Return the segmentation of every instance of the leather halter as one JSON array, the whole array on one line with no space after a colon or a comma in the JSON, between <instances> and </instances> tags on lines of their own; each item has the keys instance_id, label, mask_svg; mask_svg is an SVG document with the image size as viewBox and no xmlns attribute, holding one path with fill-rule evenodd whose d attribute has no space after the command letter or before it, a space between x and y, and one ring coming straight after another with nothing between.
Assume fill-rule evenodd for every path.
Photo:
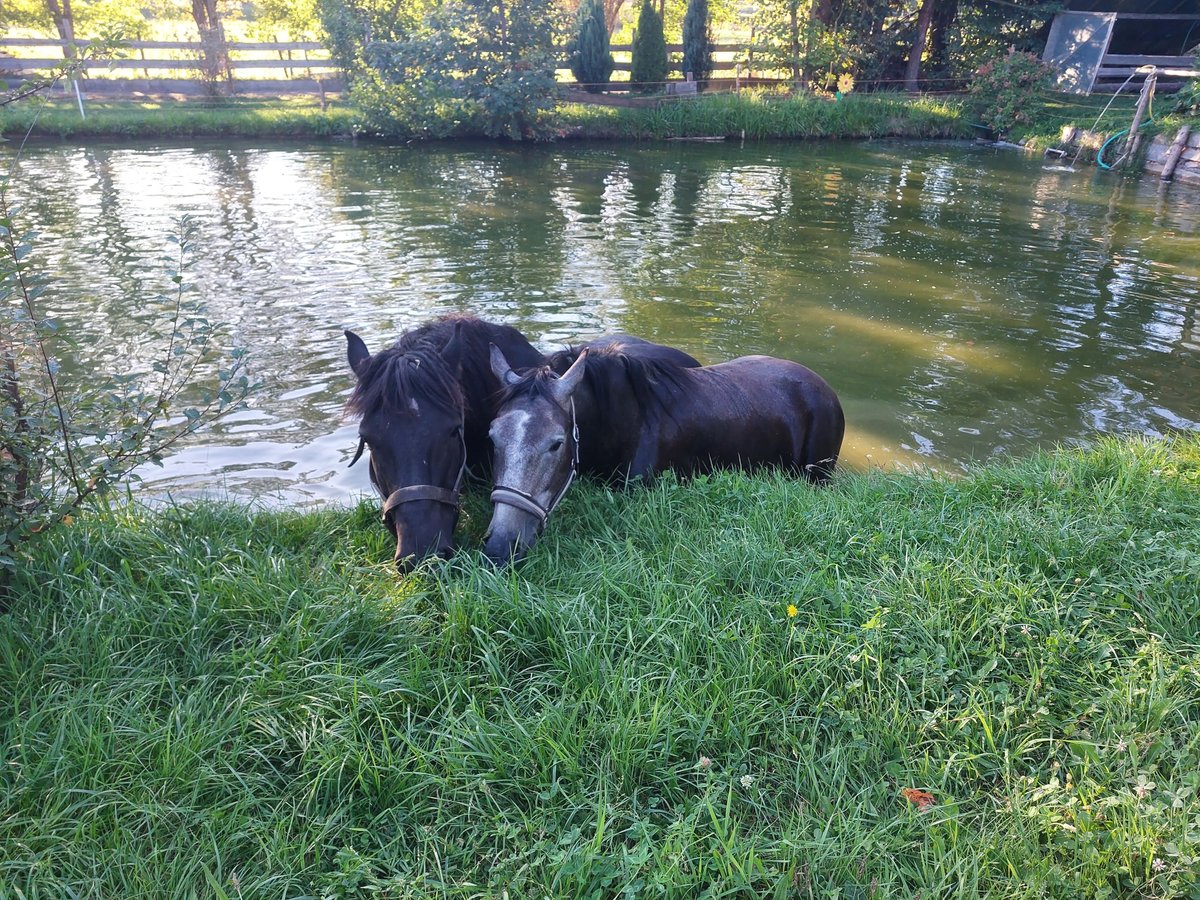
<instances>
[{"instance_id":1,"label":"leather halter","mask_svg":"<svg viewBox=\"0 0 1200 900\"><path fill-rule=\"evenodd\" d=\"M564 497L577 474L579 458L579 433L573 397L571 405L573 452L570 469L565 482L549 504L544 507L533 497L525 492L498 484L491 493L490 498L493 504L502 504L514 507L535 517L538 521L538 533L542 531L548 518Z\"/></svg>"},{"instance_id":2,"label":"leather halter","mask_svg":"<svg viewBox=\"0 0 1200 900\"><path fill-rule=\"evenodd\" d=\"M386 523L388 515L405 503L419 501L432 501L458 508L460 504L460 496L462 484L467 468L467 450L465 440L465 431L460 430L460 436L462 452L462 463L453 487L449 489L434 485L413 485L396 489L384 500L380 520ZM365 440L360 437L360 445L349 466L353 465L361 457L365 444Z\"/></svg>"}]
</instances>

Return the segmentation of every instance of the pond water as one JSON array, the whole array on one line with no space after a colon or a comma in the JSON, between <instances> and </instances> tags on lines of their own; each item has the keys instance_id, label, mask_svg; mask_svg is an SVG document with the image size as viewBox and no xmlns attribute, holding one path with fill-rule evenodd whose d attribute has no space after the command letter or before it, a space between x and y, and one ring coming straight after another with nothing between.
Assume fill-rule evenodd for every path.
<instances>
[{"instance_id":1,"label":"pond water","mask_svg":"<svg viewBox=\"0 0 1200 900\"><path fill-rule=\"evenodd\" d=\"M1021 154L964 144L867 143L690 144L424 147L252 145L26 147L14 178L26 221L41 233L38 254L55 276L46 305L80 331L91 359L141 360L154 343L148 300L170 286L161 259L178 215L194 216L200 237L189 273L213 319L228 323L231 343L247 348L261 389L250 407L199 436L145 476L151 494L227 493L298 505L347 502L370 490L365 465L347 470L357 431L340 413L351 384L341 329L354 328L375 350L408 328L447 311L468 311L516 325L545 350L619 329L683 348L707 363L756 352L797 359L824 375L840 394L848 417L845 464L964 469L970 462L1088 440L1103 432L1161 433L1200 426L1200 190L1119 178L1083 167L1076 173Z\"/></svg>"}]
</instances>

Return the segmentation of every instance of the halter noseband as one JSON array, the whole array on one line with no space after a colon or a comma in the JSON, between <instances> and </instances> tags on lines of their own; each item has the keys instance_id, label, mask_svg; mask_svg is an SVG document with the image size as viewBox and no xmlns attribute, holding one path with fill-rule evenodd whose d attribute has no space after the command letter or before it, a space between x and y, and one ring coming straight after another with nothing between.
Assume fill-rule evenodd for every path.
<instances>
[{"instance_id":1,"label":"halter noseband","mask_svg":"<svg viewBox=\"0 0 1200 900\"><path fill-rule=\"evenodd\" d=\"M573 397L571 407L573 454L570 468L566 481L550 503L544 507L532 496L522 491L498 484L491 493L490 498L493 504L503 504L522 510L538 519L538 533L543 530L547 519L562 500L577 474L579 458L579 433Z\"/></svg>"},{"instance_id":2,"label":"halter noseband","mask_svg":"<svg viewBox=\"0 0 1200 900\"><path fill-rule=\"evenodd\" d=\"M403 504L422 500L437 502L457 508L459 507L462 482L467 468L467 450L465 440L465 432L460 431L462 454L462 462L452 490L434 485L413 485L396 489L384 500L380 520L386 523L388 515ZM358 449L349 465L353 466L362 455L366 440L361 438Z\"/></svg>"}]
</instances>

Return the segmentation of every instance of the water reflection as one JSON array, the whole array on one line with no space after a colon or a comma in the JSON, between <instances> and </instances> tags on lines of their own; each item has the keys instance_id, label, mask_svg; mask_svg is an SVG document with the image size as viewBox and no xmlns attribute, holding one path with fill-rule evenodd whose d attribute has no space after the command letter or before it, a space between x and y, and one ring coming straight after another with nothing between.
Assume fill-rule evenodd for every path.
<instances>
[{"instance_id":1,"label":"water reflection","mask_svg":"<svg viewBox=\"0 0 1200 900\"><path fill-rule=\"evenodd\" d=\"M252 409L203 435L148 476L152 490L262 492L295 503L340 501L367 489L365 471L345 471L355 432L339 413L350 384L340 329L351 325L375 347L437 313L464 309L513 323L547 349L618 328L682 347L707 362L759 351L800 360L825 374L843 398L849 422L847 462L961 467L969 461L1114 431L1158 432L1199 426L1200 197L1194 188L1115 180L1099 173L1055 170L1034 159L967 146L901 144L771 146L675 146L387 148L374 146L27 149L16 183L30 221L42 235L38 253L56 279L46 302L53 313L78 323L87 367L113 360L145 369L157 348L155 295L170 286L161 261L174 218L187 213L197 221L202 241L189 273L214 318L230 323L233 339L249 348L264 389Z\"/></svg>"}]
</instances>

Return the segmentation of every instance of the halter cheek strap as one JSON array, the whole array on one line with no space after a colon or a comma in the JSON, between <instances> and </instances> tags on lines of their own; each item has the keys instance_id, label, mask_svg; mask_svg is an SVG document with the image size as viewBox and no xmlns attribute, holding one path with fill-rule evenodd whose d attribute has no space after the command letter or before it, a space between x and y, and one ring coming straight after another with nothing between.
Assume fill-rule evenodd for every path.
<instances>
[{"instance_id":1,"label":"halter cheek strap","mask_svg":"<svg viewBox=\"0 0 1200 900\"><path fill-rule=\"evenodd\" d=\"M538 533L542 531L548 518L564 497L577 474L579 458L579 433L573 397L571 403L573 454L570 469L565 482L549 504L544 507L532 496L522 491L498 484L491 493L490 498L493 504L503 504L522 510L538 519Z\"/></svg>"}]
</instances>

